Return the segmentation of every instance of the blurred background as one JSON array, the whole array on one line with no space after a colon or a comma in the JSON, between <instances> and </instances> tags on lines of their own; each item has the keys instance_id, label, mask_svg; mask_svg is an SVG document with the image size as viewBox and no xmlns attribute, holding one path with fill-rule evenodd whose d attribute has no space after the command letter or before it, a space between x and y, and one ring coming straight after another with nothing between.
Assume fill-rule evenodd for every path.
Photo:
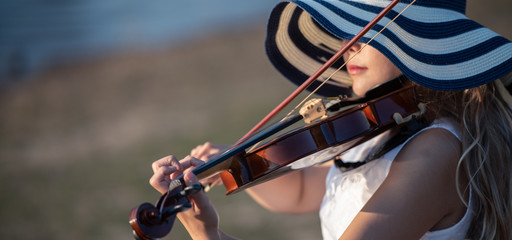
<instances>
[{"instance_id":1,"label":"blurred background","mask_svg":"<svg viewBox=\"0 0 512 240\"><path fill-rule=\"evenodd\" d=\"M152 173L150 165L155 160L167 155L186 156L193 147L206 141L228 145L234 142L295 88L276 72L267 60L263 48L266 20L276 1L204 0L177 1L161 0L142 1L136 0L81 0L69 1L1 0L0 5L0 180L0 239L131 239L131 229L128 223L128 215L131 209L144 202L154 203L160 195L148 185ZM317 214L295 216L270 213L256 205L244 192L226 197L221 186L207 193L219 210L222 228L227 232L242 239L321 239ZM512 34L510 27L512 4L509 0L469 0L468 15L511 40ZM190 239L177 222L167 239Z\"/></svg>"}]
</instances>

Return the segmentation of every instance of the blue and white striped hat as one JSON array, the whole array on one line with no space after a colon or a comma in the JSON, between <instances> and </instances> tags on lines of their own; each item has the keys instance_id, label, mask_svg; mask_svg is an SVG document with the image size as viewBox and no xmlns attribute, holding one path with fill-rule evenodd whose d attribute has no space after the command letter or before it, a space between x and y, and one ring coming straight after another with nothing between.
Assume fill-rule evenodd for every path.
<instances>
[{"instance_id":1,"label":"blue and white striped hat","mask_svg":"<svg viewBox=\"0 0 512 240\"><path fill-rule=\"evenodd\" d=\"M406 77L421 85L438 90L460 90L475 87L497 79L512 71L512 42L465 16L466 0L417 0L369 44L394 63ZM341 39L349 40L390 3L390 0L293 0L279 3L273 10L268 23L266 45L267 54L274 66L285 76L297 84L301 84L341 48ZM348 91L351 81L346 71L341 71L326 83L329 87L320 88L319 94L330 96L342 94ZM411 0L404 0L399 3L374 27L359 41L366 42L373 37L387 24L404 9L408 6ZM338 63L323 74L319 80L323 80L342 64ZM316 88L319 83L317 80L310 89Z\"/></svg>"}]
</instances>

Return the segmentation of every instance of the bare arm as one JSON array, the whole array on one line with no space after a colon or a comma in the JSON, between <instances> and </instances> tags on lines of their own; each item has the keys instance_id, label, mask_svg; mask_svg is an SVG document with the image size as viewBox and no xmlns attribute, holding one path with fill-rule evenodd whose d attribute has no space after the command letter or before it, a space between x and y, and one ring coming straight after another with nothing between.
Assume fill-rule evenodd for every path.
<instances>
[{"instance_id":1,"label":"bare arm","mask_svg":"<svg viewBox=\"0 0 512 240\"><path fill-rule=\"evenodd\" d=\"M325 190L325 178L330 164L328 163L322 165L308 168L287 174L271 181L257 185L246 190L254 200L264 207L272 211L284 213L304 213L318 210L320 206ZM207 161L221 152L225 147L212 143L208 142L194 148L191 152L191 156ZM209 179L205 182L221 183L218 178Z\"/></svg>"},{"instance_id":2,"label":"bare arm","mask_svg":"<svg viewBox=\"0 0 512 240\"><path fill-rule=\"evenodd\" d=\"M331 164L325 164L318 166L310 167L299 171L293 172L270 181L250 188L247 191L252 198L262 206L272 211L284 213L303 213L315 211L319 209L325 190L325 179L329 168Z\"/></svg>"},{"instance_id":3,"label":"bare arm","mask_svg":"<svg viewBox=\"0 0 512 240\"><path fill-rule=\"evenodd\" d=\"M429 230L435 230L449 227L460 220L466 209L459 197L456 190L455 173L458 160L461 154L461 145L457 138L444 129L431 129L420 134L410 141L397 156L393 163L386 179L349 226L340 239L418 239Z\"/></svg>"}]
</instances>

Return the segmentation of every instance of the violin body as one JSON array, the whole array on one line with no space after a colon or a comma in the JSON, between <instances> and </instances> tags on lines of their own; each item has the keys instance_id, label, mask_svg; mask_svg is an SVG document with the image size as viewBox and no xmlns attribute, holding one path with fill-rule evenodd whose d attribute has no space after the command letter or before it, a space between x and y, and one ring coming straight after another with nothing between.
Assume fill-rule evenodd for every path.
<instances>
[{"instance_id":1,"label":"violin body","mask_svg":"<svg viewBox=\"0 0 512 240\"><path fill-rule=\"evenodd\" d=\"M290 171L301 169L330 160L353 147L358 145L398 125L393 117L397 114L401 116L410 116L420 111L417 104L412 97L413 92L412 85L390 93L384 96L367 102L318 122L311 124L283 135L252 151L234 156L228 169L220 174L228 195L249 187L282 175Z\"/></svg>"}]
</instances>

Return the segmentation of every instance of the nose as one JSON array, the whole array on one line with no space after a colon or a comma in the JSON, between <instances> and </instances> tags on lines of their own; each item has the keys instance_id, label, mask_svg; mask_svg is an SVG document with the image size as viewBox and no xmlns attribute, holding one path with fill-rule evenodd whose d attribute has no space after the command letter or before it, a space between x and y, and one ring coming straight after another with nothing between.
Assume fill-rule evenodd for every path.
<instances>
[{"instance_id":1,"label":"nose","mask_svg":"<svg viewBox=\"0 0 512 240\"><path fill-rule=\"evenodd\" d=\"M354 53L360 50L361 48L362 43L357 42L353 44L347 51L347 53ZM342 40L342 45L345 46L348 42L347 40Z\"/></svg>"}]
</instances>

